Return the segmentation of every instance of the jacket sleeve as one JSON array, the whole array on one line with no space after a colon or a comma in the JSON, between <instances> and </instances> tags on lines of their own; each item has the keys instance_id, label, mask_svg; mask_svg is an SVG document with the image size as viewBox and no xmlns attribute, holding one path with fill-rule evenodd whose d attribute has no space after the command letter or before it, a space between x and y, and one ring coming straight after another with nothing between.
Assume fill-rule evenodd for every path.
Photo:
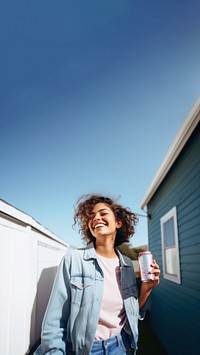
<instances>
[{"instance_id":1,"label":"jacket sleeve","mask_svg":"<svg viewBox=\"0 0 200 355\"><path fill-rule=\"evenodd\" d=\"M70 309L71 298L70 293L69 270L69 260L65 256L60 263L59 268L57 273L52 291L43 321L42 327L40 353L42 355L49 355L51 354L62 355L66 354L66 330Z\"/></svg>"},{"instance_id":2,"label":"jacket sleeve","mask_svg":"<svg viewBox=\"0 0 200 355\"><path fill-rule=\"evenodd\" d=\"M147 299L143 306L139 309L139 319L142 320L145 318L146 312L151 310L151 294L150 294ZM139 292L140 295L140 290L142 282L140 280L138 281L137 279L137 283Z\"/></svg>"}]
</instances>

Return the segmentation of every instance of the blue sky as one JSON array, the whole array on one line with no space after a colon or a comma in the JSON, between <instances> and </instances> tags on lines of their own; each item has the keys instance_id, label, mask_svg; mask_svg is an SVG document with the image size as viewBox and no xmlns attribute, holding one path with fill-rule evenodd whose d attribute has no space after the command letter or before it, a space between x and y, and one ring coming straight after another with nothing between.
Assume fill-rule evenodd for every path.
<instances>
[{"instance_id":1,"label":"blue sky","mask_svg":"<svg viewBox=\"0 0 200 355\"><path fill-rule=\"evenodd\" d=\"M196 0L135 0L98 0L24 1L2 1L0 7L0 43L1 47L0 66L1 173L0 178L0 196L9 203L29 214L51 231L71 244L78 246L82 245L78 231L72 231L73 217L73 206L80 195L93 192L119 197L119 202L130 208L137 213L142 214L139 205L178 130L200 93L200 2ZM134 247L147 242L146 218L141 217L136 233L131 242Z\"/></svg>"}]
</instances>

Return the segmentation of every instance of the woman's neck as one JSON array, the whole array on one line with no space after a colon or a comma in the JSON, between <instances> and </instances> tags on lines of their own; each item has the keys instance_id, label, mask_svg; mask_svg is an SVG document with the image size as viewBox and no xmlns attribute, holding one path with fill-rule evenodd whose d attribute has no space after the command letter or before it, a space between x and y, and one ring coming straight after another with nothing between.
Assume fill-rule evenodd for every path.
<instances>
[{"instance_id":1,"label":"woman's neck","mask_svg":"<svg viewBox=\"0 0 200 355\"><path fill-rule=\"evenodd\" d=\"M107 241L103 243L100 243L96 241L95 249L97 254L108 258L112 258L116 257L116 253L114 247L114 243L111 241Z\"/></svg>"}]
</instances>

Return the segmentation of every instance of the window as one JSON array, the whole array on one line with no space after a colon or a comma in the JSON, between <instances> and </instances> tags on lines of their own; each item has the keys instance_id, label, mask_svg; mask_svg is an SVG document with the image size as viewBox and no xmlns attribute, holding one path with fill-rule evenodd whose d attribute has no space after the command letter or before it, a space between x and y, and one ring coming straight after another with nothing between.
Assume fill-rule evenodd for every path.
<instances>
[{"instance_id":1,"label":"window","mask_svg":"<svg viewBox=\"0 0 200 355\"><path fill-rule=\"evenodd\" d=\"M172 281L177 283L181 283L180 278L180 274L179 251L178 238L177 215L177 210L175 206L166 214L160 219L161 229L162 246L163 266L163 274L164 278Z\"/></svg>"}]
</instances>

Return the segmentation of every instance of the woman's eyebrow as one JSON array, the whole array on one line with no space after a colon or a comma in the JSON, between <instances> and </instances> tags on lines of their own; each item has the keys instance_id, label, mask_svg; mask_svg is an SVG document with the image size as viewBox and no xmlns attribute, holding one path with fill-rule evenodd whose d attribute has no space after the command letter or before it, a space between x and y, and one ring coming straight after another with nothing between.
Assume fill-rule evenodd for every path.
<instances>
[{"instance_id":1,"label":"woman's eyebrow","mask_svg":"<svg viewBox=\"0 0 200 355\"><path fill-rule=\"evenodd\" d=\"M93 212L89 213L89 216L95 215L96 213L104 211L109 211L109 209L105 208L103 208L99 210L95 213L96 212Z\"/></svg>"},{"instance_id":2,"label":"woman's eyebrow","mask_svg":"<svg viewBox=\"0 0 200 355\"><path fill-rule=\"evenodd\" d=\"M98 212L105 211L103 210L109 211L109 209L105 208L103 208L98 211Z\"/></svg>"}]
</instances>

